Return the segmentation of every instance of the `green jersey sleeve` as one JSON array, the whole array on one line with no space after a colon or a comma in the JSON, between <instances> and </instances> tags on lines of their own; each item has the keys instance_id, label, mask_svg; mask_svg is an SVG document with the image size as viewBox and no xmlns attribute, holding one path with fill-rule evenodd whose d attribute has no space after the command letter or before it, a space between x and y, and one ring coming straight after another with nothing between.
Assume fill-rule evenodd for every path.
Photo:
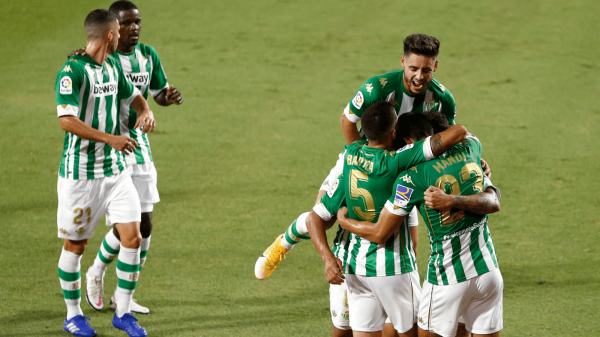
<instances>
[{"instance_id":1,"label":"green jersey sleeve","mask_svg":"<svg viewBox=\"0 0 600 337\"><path fill-rule=\"evenodd\" d=\"M345 180L343 175L340 175L333 186L329 190L321 199L319 204L316 205L313 209L323 220L327 221L336 216L338 210L345 206L345 189L344 182Z\"/></svg>"},{"instance_id":2,"label":"green jersey sleeve","mask_svg":"<svg viewBox=\"0 0 600 337\"><path fill-rule=\"evenodd\" d=\"M445 115L450 125L456 125L455 119L456 117L456 106L454 98L450 91L446 89L445 88L443 97L441 97L442 104L441 105L441 113Z\"/></svg>"},{"instance_id":3,"label":"green jersey sleeve","mask_svg":"<svg viewBox=\"0 0 600 337\"><path fill-rule=\"evenodd\" d=\"M412 144L409 144L396 151L391 162L391 167L388 168L392 172L401 172L411 167L434 158L433 154L431 150L430 139L432 137L427 137L426 139L418 141Z\"/></svg>"},{"instance_id":4,"label":"green jersey sleeve","mask_svg":"<svg viewBox=\"0 0 600 337\"><path fill-rule=\"evenodd\" d=\"M80 91L84 88L85 81L85 70L76 62L72 62L69 59L62 67L56 78L55 87L55 91L57 106L57 111L58 117L65 116L78 116L80 105L79 99L80 95Z\"/></svg>"},{"instance_id":5,"label":"green jersey sleeve","mask_svg":"<svg viewBox=\"0 0 600 337\"><path fill-rule=\"evenodd\" d=\"M411 169L400 173L394 185L393 193L386 203L385 208L391 213L400 216L404 216L410 213L414 206L419 206L424 200L424 194L425 190L421 184L419 184L420 179L415 170Z\"/></svg>"},{"instance_id":6,"label":"green jersey sleeve","mask_svg":"<svg viewBox=\"0 0 600 337\"><path fill-rule=\"evenodd\" d=\"M149 90L153 97L157 96L163 89L168 88L168 84L166 75L159 57L156 51L153 47L147 46L148 50L148 54L151 59L152 65L152 73L150 79L150 85Z\"/></svg>"},{"instance_id":7,"label":"green jersey sleeve","mask_svg":"<svg viewBox=\"0 0 600 337\"><path fill-rule=\"evenodd\" d=\"M363 114L369 106L377 102L385 101L383 88L378 76L375 76L363 83L357 93L349 103L344 111L344 113L350 122L357 123L361 119Z\"/></svg>"}]
</instances>

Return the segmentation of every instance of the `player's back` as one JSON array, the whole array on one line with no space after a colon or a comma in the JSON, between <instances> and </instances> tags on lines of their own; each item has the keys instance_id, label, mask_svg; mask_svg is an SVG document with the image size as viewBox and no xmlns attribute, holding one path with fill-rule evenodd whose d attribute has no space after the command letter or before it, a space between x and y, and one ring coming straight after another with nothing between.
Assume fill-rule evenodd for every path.
<instances>
[{"instance_id":1,"label":"player's back","mask_svg":"<svg viewBox=\"0 0 600 337\"><path fill-rule=\"evenodd\" d=\"M453 147L438 158L416 166L400 174L397 181L394 207L418 206L427 227L430 238L431 253L427 275L428 281L433 284L452 284L461 282L494 269L498 267L496 256L487 222L488 216L451 208L444 209L439 211L428 208L423 201L423 193L430 186L436 186L448 194L459 195L472 195L483 191L485 187L482 170L480 166L481 145L477 139L469 138Z\"/></svg>"},{"instance_id":2,"label":"player's back","mask_svg":"<svg viewBox=\"0 0 600 337\"><path fill-rule=\"evenodd\" d=\"M393 184L398 174L412 163L426 161L422 150L426 141L422 140L400 152L392 152L355 143L347 147L344 166L343 183L346 189L345 201L348 208L348 218L376 223L380 213L391 193ZM407 256L406 247L410 247L410 238L406 222L382 246L350 233L348 237L346 269L346 273L367 276L387 276L401 274L415 269L414 255Z\"/></svg>"}]
</instances>

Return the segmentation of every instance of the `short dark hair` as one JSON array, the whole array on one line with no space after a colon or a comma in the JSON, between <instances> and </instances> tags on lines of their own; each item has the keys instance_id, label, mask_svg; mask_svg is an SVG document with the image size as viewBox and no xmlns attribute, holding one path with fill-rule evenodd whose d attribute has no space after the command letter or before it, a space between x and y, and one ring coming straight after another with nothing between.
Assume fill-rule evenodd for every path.
<instances>
[{"instance_id":1,"label":"short dark hair","mask_svg":"<svg viewBox=\"0 0 600 337\"><path fill-rule=\"evenodd\" d=\"M429 111L422 114L426 117L433 128L433 132L435 133L439 133L444 131L448 129L449 127L449 123L446 117L441 112L433 111Z\"/></svg>"},{"instance_id":2,"label":"short dark hair","mask_svg":"<svg viewBox=\"0 0 600 337\"><path fill-rule=\"evenodd\" d=\"M388 102L377 102L367 108L361 119L361 123L362 129L368 140L378 140L382 138L396 126L396 113L392 104Z\"/></svg>"},{"instance_id":3,"label":"short dark hair","mask_svg":"<svg viewBox=\"0 0 600 337\"><path fill-rule=\"evenodd\" d=\"M118 13L122 11L126 11L134 9L138 9L136 5L129 1L124 0L120 0L115 2L109 7L109 11L117 15Z\"/></svg>"},{"instance_id":4,"label":"short dark hair","mask_svg":"<svg viewBox=\"0 0 600 337\"><path fill-rule=\"evenodd\" d=\"M432 36L425 34L413 34L406 37L403 42L404 46L404 54L408 55L412 53L428 56L438 56L440 43L438 39Z\"/></svg>"},{"instance_id":5,"label":"short dark hair","mask_svg":"<svg viewBox=\"0 0 600 337\"><path fill-rule=\"evenodd\" d=\"M84 22L84 27L86 31L88 38L102 38L108 29L109 29L108 24L112 22L118 21L116 17L111 13L107 10L103 9L97 9L90 12L87 16Z\"/></svg>"},{"instance_id":6,"label":"short dark hair","mask_svg":"<svg viewBox=\"0 0 600 337\"><path fill-rule=\"evenodd\" d=\"M429 122L426 116L421 113L411 112L407 113L401 114L398 118L396 129L396 138L403 138L407 137L411 138L415 141L423 139L429 136L433 135L433 127Z\"/></svg>"}]
</instances>

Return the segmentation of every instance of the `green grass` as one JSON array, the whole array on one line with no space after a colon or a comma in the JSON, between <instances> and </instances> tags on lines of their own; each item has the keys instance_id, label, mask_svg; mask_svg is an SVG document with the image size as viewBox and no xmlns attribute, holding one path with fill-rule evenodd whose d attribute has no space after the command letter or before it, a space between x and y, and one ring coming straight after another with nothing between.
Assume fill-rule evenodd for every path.
<instances>
[{"instance_id":1,"label":"green grass","mask_svg":"<svg viewBox=\"0 0 600 337\"><path fill-rule=\"evenodd\" d=\"M253 275L254 259L301 213L310 209L319 187L344 143L338 120L343 109L365 78L398 68L403 37L418 31L437 36L442 42L439 68L435 76L454 94L458 107L457 121L479 136L484 145L484 156L493 169L493 181L503 192L501 213L491 216L490 225L504 278L504 336L592 336L600 333L597 310L600 299L599 237L600 182L595 176L599 168L600 88L597 39L599 3L595 1L377 1L280 1L166 2L155 0L138 3L143 19L142 42L157 48L170 82L180 89L186 101L181 107L162 108L150 101L159 124L151 139L162 202L155 207L153 241L135 298L153 311L139 320L152 336L324 336L329 334L328 289L320 259L310 242L298 245L268 281L258 282ZM82 22L89 10L112 3L87 1L55 2L35 1L4 2L0 15L2 80L0 84L0 307L0 336L65 336L60 327L66 313L56 271L62 242L56 238L56 177L64 136L57 122L53 86L57 72L70 51L85 45ZM109 327L113 311L94 312L83 302L82 307L101 336L125 336ZM106 229L101 223L82 261L84 272L91 264ZM429 252L424 227L420 233L419 260L422 273ZM107 297L113 291L116 280L113 265L107 273Z\"/></svg>"}]
</instances>

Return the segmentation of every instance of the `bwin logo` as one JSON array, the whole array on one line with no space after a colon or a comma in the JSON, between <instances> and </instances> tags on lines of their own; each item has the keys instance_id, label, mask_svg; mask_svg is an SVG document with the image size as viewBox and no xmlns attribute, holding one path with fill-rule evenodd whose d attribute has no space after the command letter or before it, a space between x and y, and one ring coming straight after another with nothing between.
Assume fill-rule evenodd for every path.
<instances>
[{"instance_id":1,"label":"bwin logo","mask_svg":"<svg viewBox=\"0 0 600 337\"><path fill-rule=\"evenodd\" d=\"M126 75L130 82L135 85L147 85L149 82L149 74L147 73L131 73Z\"/></svg>"}]
</instances>

